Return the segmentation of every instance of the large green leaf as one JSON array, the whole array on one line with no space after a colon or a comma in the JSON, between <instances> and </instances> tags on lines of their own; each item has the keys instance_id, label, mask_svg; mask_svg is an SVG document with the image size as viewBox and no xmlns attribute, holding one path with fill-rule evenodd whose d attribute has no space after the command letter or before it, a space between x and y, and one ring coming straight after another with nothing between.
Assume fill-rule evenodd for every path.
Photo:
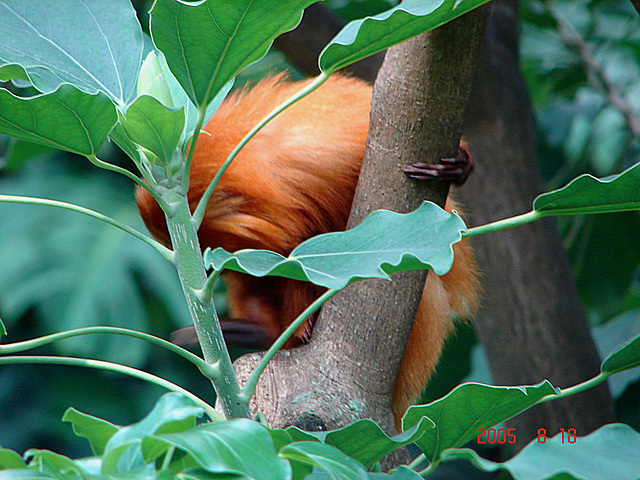
<instances>
[{"instance_id":1,"label":"large green leaf","mask_svg":"<svg viewBox=\"0 0 640 480\"><path fill-rule=\"evenodd\" d=\"M296 247L287 258L276 253L262 250L243 250L231 254L220 248L204 253L207 266L219 271L225 268L248 273L255 276L274 275L309 281L325 287L339 289L356 280L367 278L388 278L388 273L430 267L440 276L448 271L453 261L452 245L461 239L461 234L466 228L459 216L446 212L433 203L425 202L416 210L405 215L383 210L375 211L358 226L348 231L323 234L308 240Z\"/></svg>"},{"instance_id":2,"label":"large green leaf","mask_svg":"<svg viewBox=\"0 0 640 480\"><path fill-rule=\"evenodd\" d=\"M197 108L207 106L220 90L244 68L264 56L277 36L295 27L300 21L303 9L317 0L293 0L286 2L258 2L251 0L239 0L231 2L224 0L207 0L191 3L173 0L157 0L151 12L151 32L154 43L164 54L171 70Z\"/></svg>"},{"instance_id":3,"label":"large green leaf","mask_svg":"<svg viewBox=\"0 0 640 480\"><path fill-rule=\"evenodd\" d=\"M534 210L544 215L569 215L590 213L620 212L640 209L640 163L623 172L603 179L599 179L587 174L580 176L561 189L538 196L533 203Z\"/></svg>"},{"instance_id":4,"label":"large green leaf","mask_svg":"<svg viewBox=\"0 0 640 480\"><path fill-rule=\"evenodd\" d=\"M278 457L269 432L258 423L245 419L237 419L229 421L205 424L179 433L158 435L157 439L182 450L195 460L200 467L208 472L219 474L243 474L250 478L269 480L280 480L290 478L291 472L290 465L284 460Z\"/></svg>"},{"instance_id":5,"label":"large green leaf","mask_svg":"<svg viewBox=\"0 0 640 480\"><path fill-rule=\"evenodd\" d=\"M565 217L561 218L562 230L565 234L565 247L570 260L583 303L591 315L596 313L606 318L618 312L620 308L624 308L624 296L632 289L633 281L640 265L640 214L636 210L608 215L589 215Z\"/></svg>"},{"instance_id":6,"label":"large green leaf","mask_svg":"<svg viewBox=\"0 0 640 480\"><path fill-rule=\"evenodd\" d=\"M316 467L328 473L329 478L337 480L366 480L368 477L363 465L346 455L336 448L326 444L315 442L297 442L284 447L279 451L279 455L293 462L298 462Z\"/></svg>"},{"instance_id":7,"label":"large green leaf","mask_svg":"<svg viewBox=\"0 0 640 480\"><path fill-rule=\"evenodd\" d=\"M467 383L458 387L445 397L427 405L411 406L403 418L403 430L415 425L424 415L437 424L435 429L427 429L422 437L415 442L425 454L429 462L436 461L444 449L459 447L478 436L478 429L491 427L510 418L534 405L543 397L557 393L547 380L535 386L504 387Z\"/></svg>"},{"instance_id":8,"label":"large green leaf","mask_svg":"<svg viewBox=\"0 0 640 480\"><path fill-rule=\"evenodd\" d=\"M489 0L405 0L395 7L377 15L353 21L346 25L327 46L320 55L319 64L323 72L332 73L357 61L424 32L435 28L487 2Z\"/></svg>"},{"instance_id":9,"label":"large green leaf","mask_svg":"<svg viewBox=\"0 0 640 480\"><path fill-rule=\"evenodd\" d=\"M35 87L44 92L54 91L61 83L68 82L89 93L103 91L117 104L125 104L133 97L143 50L143 36L130 0L9 0L0 0L0 61L5 64L18 64L25 69Z\"/></svg>"},{"instance_id":10,"label":"large green leaf","mask_svg":"<svg viewBox=\"0 0 640 480\"><path fill-rule=\"evenodd\" d=\"M443 460L467 459L480 469L487 472L508 471L515 480L571 479L584 480L637 480L640 472L640 434L627 425L621 424L610 424L585 437L578 437L573 443L569 443L569 438L566 432L547 439L543 444L534 440L517 455L504 463L497 463L482 458L471 449L454 449L443 452L442 456Z\"/></svg>"},{"instance_id":11,"label":"large green leaf","mask_svg":"<svg viewBox=\"0 0 640 480\"><path fill-rule=\"evenodd\" d=\"M86 156L95 156L98 150L115 124L117 119L115 108L110 99L102 93L87 94L70 85L62 85L54 92L29 98L20 98L6 90L0 89L0 134L2 134Z\"/></svg>"},{"instance_id":12,"label":"large green leaf","mask_svg":"<svg viewBox=\"0 0 640 480\"><path fill-rule=\"evenodd\" d=\"M412 443L424 435L424 431L433 429L435 425L429 418L423 417L418 423L407 431L393 437L389 437L376 423L368 419L359 420L343 428L326 433L325 443L333 446L361 463L368 468L372 465L400 447Z\"/></svg>"}]
</instances>

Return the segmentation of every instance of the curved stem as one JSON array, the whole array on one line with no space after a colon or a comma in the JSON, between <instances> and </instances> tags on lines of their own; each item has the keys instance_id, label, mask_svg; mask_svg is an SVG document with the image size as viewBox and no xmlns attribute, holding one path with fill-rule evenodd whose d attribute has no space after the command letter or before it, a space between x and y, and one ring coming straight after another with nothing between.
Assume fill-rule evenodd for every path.
<instances>
[{"instance_id":1,"label":"curved stem","mask_svg":"<svg viewBox=\"0 0 640 480\"><path fill-rule=\"evenodd\" d=\"M291 105L307 95L316 89L329 78L329 74L322 73L304 88L285 101L251 129L238 145L236 146L222 165L210 183L205 192L202 196L193 215L194 224L198 229L204 217L207 204L213 192L221 177L242 148L272 119Z\"/></svg>"},{"instance_id":2,"label":"curved stem","mask_svg":"<svg viewBox=\"0 0 640 480\"><path fill-rule=\"evenodd\" d=\"M135 229L118 221L100 213L80 206L64 202L40 198L6 195L0 195L0 203L11 203L39 205L55 207L83 214L102 221L111 225L143 241L155 249L166 259L173 263L174 253L158 242Z\"/></svg>"},{"instance_id":3,"label":"curved stem","mask_svg":"<svg viewBox=\"0 0 640 480\"><path fill-rule=\"evenodd\" d=\"M437 462L430 463L428 467L427 467L423 470L418 472L419 476L426 477L432 473L436 468L440 462L439 461Z\"/></svg>"},{"instance_id":4,"label":"curved stem","mask_svg":"<svg viewBox=\"0 0 640 480\"><path fill-rule=\"evenodd\" d=\"M119 173L127 177L133 181L137 184L144 188L149 192L159 205L163 204L160 198L151 187L136 175L130 171L124 168L109 163L101 160L94 156L89 156L91 157L87 157L90 161L90 162L98 167L118 173Z\"/></svg>"},{"instance_id":5,"label":"curved stem","mask_svg":"<svg viewBox=\"0 0 640 480\"><path fill-rule=\"evenodd\" d=\"M124 374L149 382L164 388L170 391L181 393L189 398L196 404L203 408L207 414L212 420L217 421L223 420L223 417L209 404L187 390L173 383L149 373L130 367L109 362L99 360L70 357L42 356L9 356L7 357L0 357L0 364L52 364L85 367L86 368L92 368Z\"/></svg>"},{"instance_id":6,"label":"curved stem","mask_svg":"<svg viewBox=\"0 0 640 480\"><path fill-rule=\"evenodd\" d=\"M463 239L483 234L490 233L526 224L531 223L544 217L544 215L537 211L533 210L532 211L519 215L476 227L470 228L462 234Z\"/></svg>"},{"instance_id":7,"label":"curved stem","mask_svg":"<svg viewBox=\"0 0 640 480\"><path fill-rule=\"evenodd\" d=\"M256 386L260 376L263 372L268 364L275 355L302 324L326 302L333 296L341 290L338 289L330 289L317 299L299 315L275 341L264 355L261 361L256 367L249 377L241 393L247 402L254 394Z\"/></svg>"},{"instance_id":8,"label":"curved stem","mask_svg":"<svg viewBox=\"0 0 640 480\"><path fill-rule=\"evenodd\" d=\"M416 470L423 462L427 461L426 456L424 453L422 453L416 457L409 465L407 465L409 469Z\"/></svg>"},{"instance_id":9,"label":"curved stem","mask_svg":"<svg viewBox=\"0 0 640 480\"><path fill-rule=\"evenodd\" d=\"M167 349L176 354L181 356L201 370L206 370L209 366L203 359L192 353L166 340L152 335L137 331L118 327L100 326L94 327L86 327L48 335L40 337L35 339L7 344L0 344L0 355L12 354L40 347L54 342L85 335L94 334L113 334L126 336L144 340Z\"/></svg>"},{"instance_id":10,"label":"curved stem","mask_svg":"<svg viewBox=\"0 0 640 480\"><path fill-rule=\"evenodd\" d=\"M544 403L548 401L557 400L577 394L587 390L596 386L606 381L610 374L606 373L600 373L600 374L590 379L576 385L561 390L560 394L551 394L544 397L539 400L536 404Z\"/></svg>"}]
</instances>

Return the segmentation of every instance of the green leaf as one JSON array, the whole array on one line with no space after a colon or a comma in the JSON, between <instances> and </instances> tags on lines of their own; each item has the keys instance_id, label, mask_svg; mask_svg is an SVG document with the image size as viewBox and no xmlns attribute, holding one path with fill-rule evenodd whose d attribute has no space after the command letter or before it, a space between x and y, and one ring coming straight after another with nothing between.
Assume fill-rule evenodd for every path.
<instances>
[{"instance_id":1,"label":"green leaf","mask_svg":"<svg viewBox=\"0 0 640 480\"><path fill-rule=\"evenodd\" d=\"M101 0L0 0L0 62L6 64L17 64L24 68L34 86L41 91L47 93L55 90L63 83L70 83L87 93L104 92L117 104L126 104L134 95L143 49L142 33L130 0L112 0L108 2Z\"/></svg>"},{"instance_id":2,"label":"green leaf","mask_svg":"<svg viewBox=\"0 0 640 480\"><path fill-rule=\"evenodd\" d=\"M198 116L197 109L194 104L171 72L164 56L161 52L157 52L151 51L143 63L142 71L146 73L149 69L155 77L153 84L163 93L158 97L166 97L167 91L171 100L166 102L161 98L156 97L156 99L161 101L166 107L184 107L186 119L185 135L182 140L184 144L194 132ZM233 77L218 93L209 104L205 117L205 124L213 115L233 86L234 82ZM144 90L154 89L149 86L144 87L140 81L138 94L148 93ZM163 84L161 87L156 84Z\"/></svg>"},{"instance_id":3,"label":"green leaf","mask_svg":"<svg viewBox=\"0 0 640 480\"><path fill-rule=\"evenodd\" d=\"M368 419L359 420L343 428L327 433L324 443L335 447L368 468L388 454L403 446L414 442L423 435L426 430L434 429L435 425L429 418L423 417L418 424L407 431L393 437L389 437L376 423Z\"/></svg>"},{"instance_id":4,"label":"green leaf","mask_svg":"<svg viewBox=\"0 0 640 480\"><path fill-rule=\"evenodd\" d=\"M205 264L217 271L227 268L257 276L274 275L309 281L328 288L339 289L356 280L367 278L388 278L389 273L412 269L431 268L439 275L447 273L453 261L452 245L461 239L461 233L467 228L456 214L449 214L433 203L424 202L416 211L406 214L400 214L384 210L373 212L358 226L348 231L324 234L307 240L294 249L287 258L273 252L261 250L243 250L231 254L220 248L205 252Z\"/></svg>"},{"instance_id":5,"label":"green leaf","mask_svg":"<svg viewBox=\"0 0 640 480\"><path fill-rule=\"evenodd\" d=\"M245 419L235 419L229 421L205 424L180 433L157 435L157 439L183 450L208 472L219 474L243 474L250 478L257 478L265 480L279 480L289 478L291 474L290 467L287 462L278 457L269 433L266 429L256 422ZM147 439L144 444L146 450Z\"/></svg>"},{"instance_id":6,"label":"green leaf","mask_svg":"<svg viewBox=\"0 0 640 480\"><path fill-rule=\"evenodd\" d=\"M640 163L619 174L600 179L587 174L580 176L561 189L538 196L533 203L534 210L546 216L551 215L569 215L590 213L620 212L640 209Z\"/></svg>"},{"instance_id":7,"label":"green leaf","mask_svg":"<svg viewBox=\"0 0 640 480\"><path fill-rule=\"evenodd\" d=\"M57 149L34 143L14 138L10 138L7 145L7 150L3 160L5 161L3 168L9 171L15 171L21 167L21 165L34 158L45 156L57 153Z\"/></svg>"},{"instance_id":8,"label":"green leaf","mask_svg":"<svg viewBox=\"0 0 640 480\"><path fill-rule=\"evenodd\" d=\"M162 395L151 412L140 422L119 429L107 442L103 459L103 473L112 475L141 468L168 449L165 443L153 438L146 438L157 434L181 432L194 427L198 417L202 416L203 412L201 408L194 405L192 401L183 395L173 392ZM145 438L145 448L141 447Z\"/></svg>"},{"instance_id":9,"label":"green leaf","mask_svg":"<svg viewBox=\"0 0 640 480\"><path fill-rule=\"evenodd\" d=\"M151 412L141 421L121 429L110 438L106 446L107 451L120 445L126 444L133 440L139 440L146 436L155 434L181 432L195 426L197 418L201 417L204 413L201 407L197 406L187 397L178 393L171 392L163 395L158 401Z\"/></svg>"},{"instance_id":10,"label":"green leaf","mask_svg":"<svg viewBox=\"0 0 640 480\"><path fill-rule=\"evenodd\" d=\"M403 419L403 431L414 425L425 415L436 423L436 429L426 429L424 435L415 442L430 462L437 461L443 450L461 446L478 436L478 429L487 428L506 420L536 404L543 397L557 393L547 380L535 386L502 387L468 383L459 386L443 398L426 405L413 406L409 408Z\"/></svg>"},{"instance_id":11,"label":"green leaf","mask_svg":"<svg viewBox=\"0 0 640 480\"><path fill-rule=\"evenodd\" d=\"M286 446L279 451L279 455L293 462L298 462L320 468L328 473L331 479L340 480L367 480L367 473L362 464L351 458L336 448L326 444L315 442L297 442Z\"/></svg>"},{"instance_id":12,"label":"green leaf","mask_svg":"<svg viewBox=\"0 0 640 480\"><path fill-rule=\"evenodd\" d=\"M43 145L72 152L89 157L95 155L117 120L114 104L102 93L92 95L84 93L70 85L62 85L59 89L49 94L24 99L20 98L5 90L0 89L0 133Z\"/></svg>"},{"instance_id":13,"label":"green leaf","mask_svg":"<svg viewBox=\"0 0 640 480\"><path fill-rule=\"evenodd\" d=\"M606 215L593 215L562 218L563 231L565 232L565 245L583 303L591 315L596 313L602 316L610 316L621 308L625 296L629 291L640 265L640 214L635 211Z\"/></svg>"},{"instance_id":14,"label":"green leaf","mask_svg":"<svg viewBox=\"0 0 640 480\"><path fill-rule=\"evenodd\" d=\"M21 456L16 452L12 450L0 448L0 470L26 468L27 466Z\"/></svg>"},{"instance_id":15,"label":"green leaf","mask_svg":"<svg viewBox=\"0 0 640 480\"><path fill-rule=\"evenodd\" d=\"M151 32L154 43L164 54L171 70L195 105L200 109L207 106L220 90L243 69L264 56L277 36L294 28L300 21L303 9L316 0L293 0L286 2L256 2L252 0L241 0L230 2L223 0L207 0L189 4L183 1L167 0L157 0L151 12Z\"/></svg>"},{"instance_id":16,"label":"green leaf","mask_svg":"<svg viewBox=\"0 0 640 480\"><path fill-rule=\"evenodd\" d=\"M362 59L422 33L435 28L485 3L488 0L405 0L395 7L377 15L353 21L346 25L325 48L320 54L319 65L321 70L326 73L332 73Z\"/></svg>"},{"instance_id":17,"label":"green leaf","mask_svg":"<svg viewBox=\"0 0 640 480\"><path fill-rule=\"evenodd\" d=\"M640 334L640 316L636 310L632 310L624 313L610 320L606 323L593 327L591 331L592 335L601 358L606 358L632 339ZM616 375L610 376L607 380L612 397L616 400L623 395L627 387L637 382L640 378L640 369L636 368L622 372L616 372Z\"/></svg>"},{"instance_id":18,"label":"green leaf","mask_svg":"<svg viewBox=\"0 0 640 480\"><path fill-rule=\"evenodd\" d=\"M82 473L90 473L85 471L84 471L80 464L65 456L57 454L47 450L31 449L25 452L25 458L31 458L31 462L39 466L40 469L45 472L51 472L60 474L64 471L66 478L82 478Z\"/></svg>"},{"instance_id":19,"label":"green leaf","mask_svg":"<svg viewBox=\"0 0 640 480\"><path fill-rule=\"evenodd\" d=\"M15 469L8 470L0 470L0 480L49 480L58 478L51 474L41 472L28 469L19 470Z\"/></svg>"},{"instance_id":20,"label":"green leaf","mask_svg":"<svg viewBox=\"0 0 640 480\"><path fill-rule=\"evenodd\" d=\"M6 65L0 66L0 81L4 82L13 81L17 83L22 82L26 82L27 85L31 85L30 84L29 78L26 72L22 67L18 65Z\"/></svg>"},{"instance_id":21,"label":"green leaf","mask_svg":"<svg viewBox=\"0 0 640 480\"><path fill-rule=\"evenodd\" d=\"M176 110L169 109L153 97L144 95L136 99L126 111L125 117L119 120L129 139L158 156L167 165L172 159L175 151L180 143L185 123L185 113L183 108Z\"/></svg>"},{"instance_id":22,"label":"green leaf","mask_svg":"<svg viewBox=\"0 0 640 480\"><path fill-rule=\"evenodd\" d=\"M470 461L478 468L487 472L508 471L515 480L562 479L597 480L637 480L640 469L640 434L627 425L621 424L610 424L585 437L577 437L576 443L569 443L567 433L554 436L543 443L534 440L517 455L504 463L497 463L482 458L471 449L454 449L443 452L442 456L443 460L452 460L464 458Z\"/></svg>"},{"instance_id":23,"label":"green leaf","mask_svg":"<svg viewBox=\"0 0 640 480\"><path fill-rule=\"evenodd\" d=\"M102 455L109 440L119 429L119 427L107 421L78 411L73 408L68 408L65 412L62 419L63 421L71 423L74 431L77 435L87 439L92 447L94 454L98 455Z\"/></svg>"},{"instance_id":24,"label":"green leaf","mask_svg":"<svg viewBox=\"0 0 640 480\"><path fill-rule=\"evenodd\" d=\"M602 372L608 374L612 374L640 366L640 336L637 336L626 344L614 352L605 359L602 364L601 369Z\"/></svg>"}]
</instances>

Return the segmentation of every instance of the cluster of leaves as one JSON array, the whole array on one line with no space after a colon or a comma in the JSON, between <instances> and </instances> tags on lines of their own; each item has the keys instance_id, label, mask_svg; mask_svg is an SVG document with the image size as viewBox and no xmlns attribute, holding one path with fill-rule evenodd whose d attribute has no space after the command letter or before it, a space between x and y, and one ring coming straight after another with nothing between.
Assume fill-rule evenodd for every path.
<instances>
[{"instance_id":1,"label":"cluster of leaves","mask_svg":"<svg viewBox=\"0 0 640 480\"><path fill-rule=\"evenodd\" d=\"M410 443L416 443L432 466L452 460L467 459L480 469L489 472L506 470L516 479L532 478L530 472L535 472L535 478L590 478L635 479L640 466L637 450L640 434L624 424L611 424L570 444L560 435L533 442L514 458L502 463L484 460L471 450L460 447L477 436L478 429L486 429L559 394L547 381L532 387L496 387L477 384L463 384L442 399L427 405L410 407L403 420L404 433L390 438L372 420L361 420L337 431L310 433L291 426L285 430L271 429L249 419L240 419L196 425L197 420L205 412L187 398L177 393L165 394L143 420L125 428L69 408L62 419L72 424L75 432L90 442L94 456L74 460L47 450L31 450L24 455L29 464L13 451L0 448L0 478L173 478L178 475L194 478L252 478L281 480L309 478L364 479L371 478L418 479L423 477L410 468L403 466L388 474L379 472L378 463L384 456ZM604 361L600 381L614 373L640 365L640 338L636 338Z\"/></svg>"},{"instance_id":2,"label":"cluster of leaves","mask_svg":"<svg viewBox=\"0 0 640 480\"><path fill-rule=\"evenodd\" d=\"M180 179L186 164L185 146L227 92L236 74L266 53L273 38L296 24L302 11L311 1L297 1L281 6L209 0L195 4L157 0L151 14L151 31L155 48L144 63L145 38L127 0L105 4L96 0L32 1L0 0L0 12L5 23L0 30L0 79L26 83L40 93L28 99L0 89L0 132L17 138L83 155L96 165L123 174L141 184L135 174L98 159L98 149L108 136L129 155L148 183L172 189L171 180ZM511 388L464 385L442 400L410 409L404 420L405 434L390 439L372 422L360 421L340 431L313 435L295 429L271 430L245 419L194 426L203 410L184 397L173 393L162 398L152 413L138 424L123 428L70 409L65 416L79 435L88 438L96 456L75 461L48 451L28 451L29 464L9 449L0 451L0 475L43 478L140 477L171 477L179 472L194 478L288 478L323 477L321 470L335 478L367 478L388 475L368 472L385 455L403 445L416 442L430 464L426 475L441 461L467 457L483 470L507 469L515 476L529 461L525 455L502 465L492 464L458 448L476 436L477 428L487 428L541 401L573 393L559 393L546 382L534 387ZM380 211L361 226L357 232L325 235L301 245L286 259L269 252L246 251L234 254L218 250L206 254L207 265L214 270L213 278L225 267L257 275L274 274L313 281L334 291L358 279L382 276L401 269L430 267L443 274L451 263L451 244L460 239L464 226L459 219L427 204L409 216ZM484 2L448 0L427 5L411 0L374 18L350 23L323 52L319 61L324 76L357 60L453 18ZM538 198L530 214L489 227L467 232L471 235L548 216L598 211L622 211L639 208L635 192L640 170L637 166L605 182L583 176L563 190ZM638 338L605 361L602 374L591 381L598 384L613 373L638 366ZM635 443L637 435L621 425L602 429L580 452L588 454L602 441ZM121 223L109 222L147 242L171 261L173 253ZM428 229L438 230L436 249L425 249L411 240L437 236ZM57 203L0 195L0 201L64 206ZM392 243L373 244L380 230L399 232ZM417 472L403 466L388 477L418 478ZM563 454L563 463L582 475L578 461ZM346 254L360 260L349 266L342 259ZM4 358L10 362L32 361L34 357ZM631 461L623 467L635 472L638 466ZM528 450L534 458L541 453L533 446ZM66 204L68 208L99 216ZM556 469L543 474L555 476ZM211 418L217 417L204 405ZM73 10L73 16L59 14ZM551 440L547 448L559 444Z\"/></svg>"}]
</instances>

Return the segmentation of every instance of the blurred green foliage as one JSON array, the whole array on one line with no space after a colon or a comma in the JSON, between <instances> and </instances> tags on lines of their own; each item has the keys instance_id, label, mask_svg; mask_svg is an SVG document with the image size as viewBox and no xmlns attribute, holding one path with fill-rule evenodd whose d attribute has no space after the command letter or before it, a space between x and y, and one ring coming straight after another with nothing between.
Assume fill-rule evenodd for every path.
<instances>
[{"instance_id":1,"label":"blurred green foliage","mask_svg":"<svg viewBox=\"0 0 640 480\"><path fill-rule=\"evenodd\" d=\"M117 325L142 330L164 337L189 322L174 270L152 248L96 221L45 207L3 205L0 209L0 315L10 331L6 343L83 325ZM627 0L557 0L552 2L522 1L522 66L538 116L541 167L550 189L560 187L579 173L588 172L600 176L616 173L639 160L640 145L631 114L640 111L640 18ZM127 424L139 419L162 393L159 389L127 378L70 368L13 366L0 368L0 445L23 452L25 448L49 448L78 457L77 443L66 445L70 427L58 421L68 405L117 423ZM604 216L562 218L559 223L587 312L594 326L595 338L604 356L617 346L615 338L627 338L640 330L640 217L636 212ZM0 193L39 196L72 202L98 210L141 229L130 182L89 165L84 159L5 138L0 140ZM212 388L198 373L169 354L130 339L93 336L72 340L38 351L118 361L149 370L185 386L209 400ZM474 338L471 326L465 325L452 340L428 397L439 397L471 372L474 379L487 373L470 353ZM632 372L613 387L621 420L640 428L640 381ZM382 0L330 0L327 5L346 18L378 13L390 3ZM243 72L235 85L254 81L270 71L291 68L277 51ZM104 146L99 158L130 167L114 146ZM135 0L142 26L147 29L149 1Z\"/></svg>"}]
</instances>

